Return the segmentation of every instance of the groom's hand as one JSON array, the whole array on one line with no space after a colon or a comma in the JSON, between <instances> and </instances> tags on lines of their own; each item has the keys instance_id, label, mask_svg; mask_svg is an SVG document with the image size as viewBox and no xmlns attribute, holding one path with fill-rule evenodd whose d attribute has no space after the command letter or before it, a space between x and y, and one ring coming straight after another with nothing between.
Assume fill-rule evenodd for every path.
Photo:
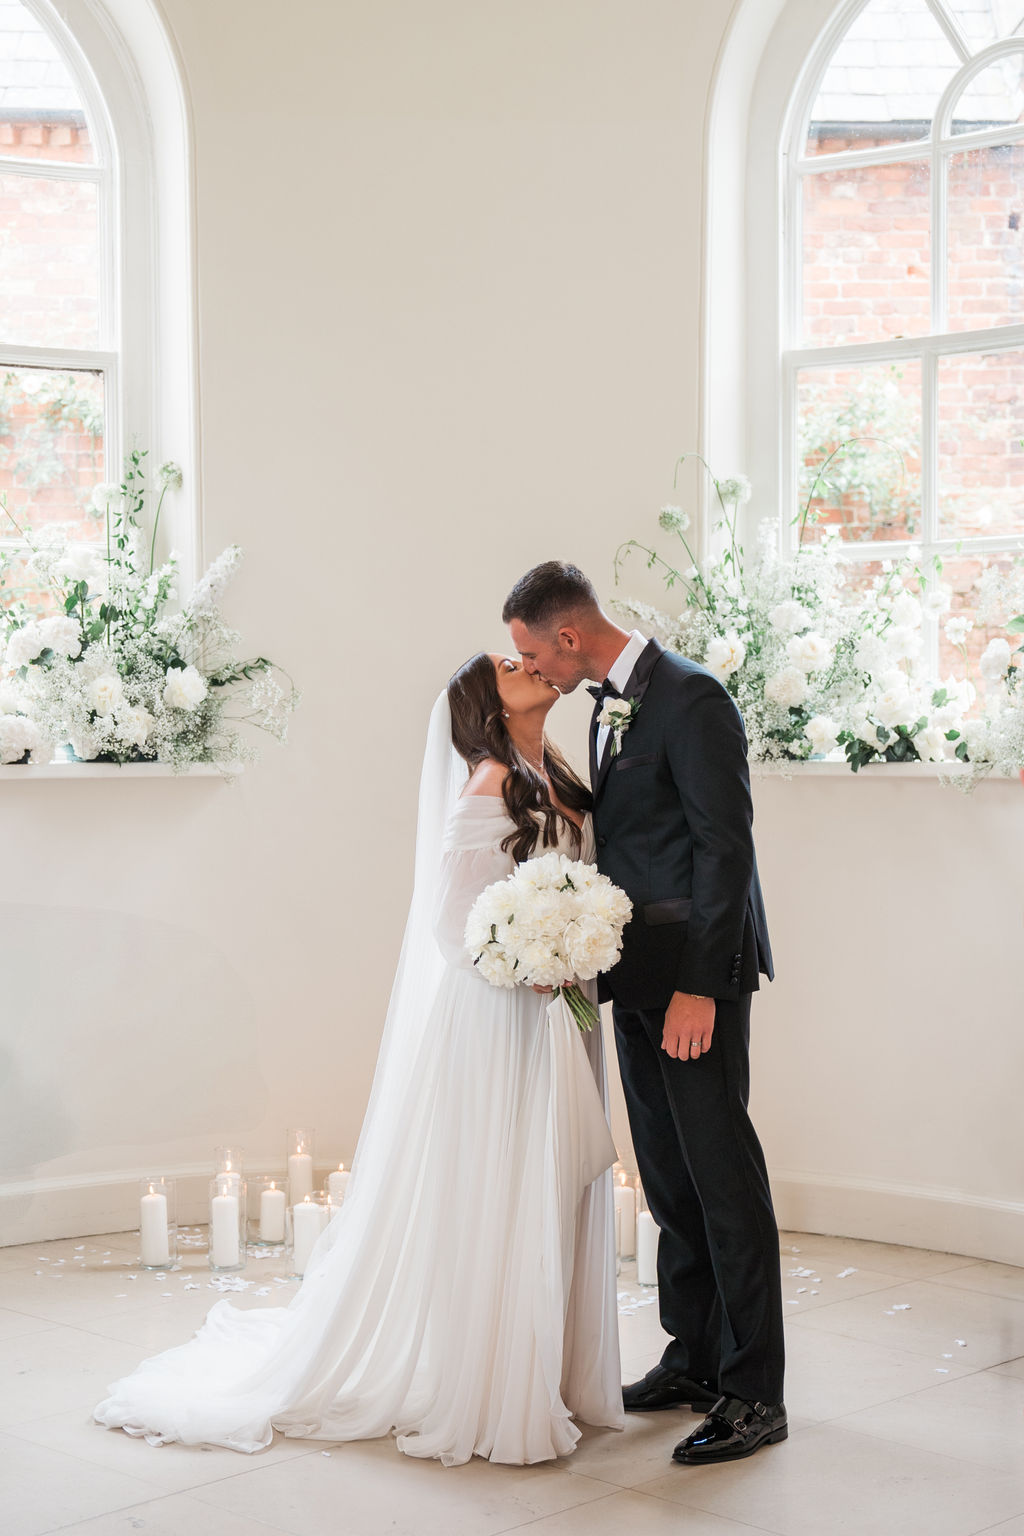
<instances>
[{"instance_id":1,"label":"groom's hand","mask_svg":"<svg viewBox=\"0 0 1024 1536\"><path fill-rule=\"evenodd\" d=\"M664 1019L662 1047L669 1056L684 1060L697 1060L710 1047L715 1021L715 1000L675 991L672 997Z\"/></svg>"}]
</instances>

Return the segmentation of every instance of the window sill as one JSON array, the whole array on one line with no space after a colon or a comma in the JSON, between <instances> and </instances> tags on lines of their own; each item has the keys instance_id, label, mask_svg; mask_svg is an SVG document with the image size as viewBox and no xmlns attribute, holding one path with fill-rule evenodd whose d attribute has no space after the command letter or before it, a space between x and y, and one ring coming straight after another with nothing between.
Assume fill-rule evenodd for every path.
<instances>
[{"instance_id":1,"label":"window sill","mask_svg":"<svg viewBox=\"0 0 1024 1536\"><path fill-rule=\"evenodd\" d=\"M939 764L915 761L907 763L875 763L864 765L855 775L845 759L837 760L822 759L802 762L751 763L750 770L753 777L780 777L829 776L850 778L877 777L891 777L904 779L953 780L969 774L971 766L957 762ZM1015 776L994 774L985 777L1009 782Z\"/></svg>"},{"instance_id":2,"label":"window sill","mask_svg":"<svg viewBox=\"0 0 1024 1536\"><path fill-rule=\"evenodd\" d=\"M170 765L157 762L137 762L120 765L112 763L54 761L46 764L24 764L0 765L0 780L53 779L69 782L85 779L116 778L171 778L182 779L188 777L232 778L245 770L241 763L216 764L195 764L180 772L175 772Z\"/></svg>"}]
</instances>

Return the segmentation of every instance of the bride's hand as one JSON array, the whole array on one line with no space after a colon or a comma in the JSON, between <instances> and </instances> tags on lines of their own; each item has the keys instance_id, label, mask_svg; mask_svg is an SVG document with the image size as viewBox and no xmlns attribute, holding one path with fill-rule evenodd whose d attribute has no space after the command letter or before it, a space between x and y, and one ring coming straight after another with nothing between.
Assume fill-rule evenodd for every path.
<instances>
[{"instance_id":1,"label":"bride's hand","mask_svg":"<svg viewBox=\"0 0 1024 1536\"><path fill-rule=\"evenodd\" d=\"M547 994L551 994L554 990L552 986L548 985L532 984L533 989L536 993L544 995Z\"/></svg>"}]
</instances>

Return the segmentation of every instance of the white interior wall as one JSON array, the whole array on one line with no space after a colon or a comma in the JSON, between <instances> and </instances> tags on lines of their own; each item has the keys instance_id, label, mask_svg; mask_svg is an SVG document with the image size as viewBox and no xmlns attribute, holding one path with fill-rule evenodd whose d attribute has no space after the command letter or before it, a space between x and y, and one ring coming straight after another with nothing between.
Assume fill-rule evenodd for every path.
<instances>
[{"instance_id":1,"label":"white interior wall","mask_svg":"<svg viewBox=\"0 0 1024 1536\"><path fill-rule=\"evenodd\" d=\"M702 139L708 90L728 13L687 0L561 0L322 3L294 11L259 0L164 0L185 70L194 132L205 556L238 539L248 556L229 609L252 647L283 662L305 691L290 742L229 788L209 779L0 784L5 1069L0 1076L0 1243L130 1224L134 1175L160 1171L189 1174L199 1220L201 1176L215 1142L242 1143L252 1168L280 1166L286 1125L316 1125L323 1164L352 1156L408 897L419 754L430 703L451 670L476 648L501 646L500 601L516 576L542 557L574 557L610 595L612 555L621 538L650 533L678 452L697 445L700 370ZM932 783L769 780L757 787L759 848L781 973L755 1013L756 1113L779 1184L782 1214L856 1229L865 1198L882 1235L929 1242L958 1211L997 1210L974 1250L1006 1256L1006 1204L1019 1223L1009 1145L988 1127L1013 1124L1019 1008L992 939L1018 935L1023 799L1013 786L987 786L969 803ZM552 731L581 756L588 699L561 704ZM965 1007L984 1049L960 1045ZM892 944L899 921L917 936L906 953ZM858 1054L867 1016L875 1058Z\"/></svg>"}]
</instances>

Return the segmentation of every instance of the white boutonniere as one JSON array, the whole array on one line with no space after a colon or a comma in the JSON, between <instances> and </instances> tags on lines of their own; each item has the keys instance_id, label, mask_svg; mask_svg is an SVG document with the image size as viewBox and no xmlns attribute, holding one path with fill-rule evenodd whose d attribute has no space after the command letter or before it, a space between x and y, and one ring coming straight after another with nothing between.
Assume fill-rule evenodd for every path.
<instances>
[{"instance_id":1,"label":"white boutonniere","mask_svg":"<svg viewBox=\"0 0 1024 1536\"><path fill-rule=\"evenodd\" d=\"M636 718L640 705L639 700L609 698L598 718L598 726L610 728L613 736L611 755L617 755L621 749L622 737Z\"/></svg>"}]
</instances>

